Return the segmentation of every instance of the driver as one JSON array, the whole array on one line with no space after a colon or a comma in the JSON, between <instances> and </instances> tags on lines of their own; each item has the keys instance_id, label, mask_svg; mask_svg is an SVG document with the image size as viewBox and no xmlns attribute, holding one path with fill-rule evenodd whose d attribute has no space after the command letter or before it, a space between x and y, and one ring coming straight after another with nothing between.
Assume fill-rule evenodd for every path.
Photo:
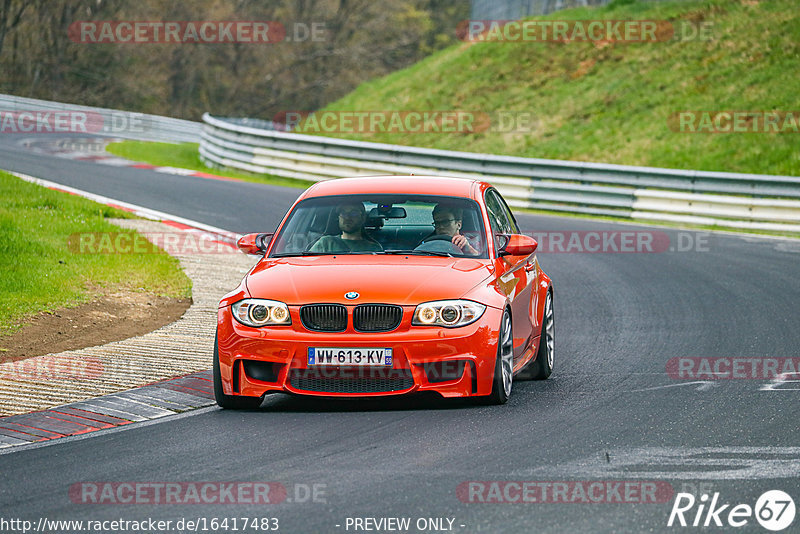
<instances>
[{"instance_id":1,"label":"driver","mask_svg":"<svg viewBox=\"0 0 800 534\"><path fill-rule=\"evenodd\" d=\"M461 234L463 210L449 205L440 203L435 206L432 212L434 231L434 235L445 235L451 237L451 242L462 251L463 254L475 256L481 254L478 250L470 244L466 236Z\"/></svg>"},{"instance_id":2,"label":"driver","mask_svg":"<svg viewBox=\"0 0 800 534\"><path fill-rule=\"evenodd\" d=\"M362 202L352 201L338 205L336 211L341 234L337 236L331 235L323 235L310 247L309 252L383 252L382 246L376 241L367 236L364 231L364 224L366 220L366 211Z\"/></svg>"}]
</instances>

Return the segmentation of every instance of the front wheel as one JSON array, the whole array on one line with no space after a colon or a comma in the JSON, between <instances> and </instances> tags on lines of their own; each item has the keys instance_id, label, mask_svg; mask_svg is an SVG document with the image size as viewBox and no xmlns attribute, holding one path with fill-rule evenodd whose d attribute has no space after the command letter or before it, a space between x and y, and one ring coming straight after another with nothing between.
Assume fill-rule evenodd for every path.
<instances>
[{"instance_id":1,"label":"front wheel","mask_svg":"<svg viewBox=\"0 0 800 534\"><path fill-rule=\"evenodd\" d=\"M260 397L239 396L227 395L223 392L219 362L218 345L217 337L215 336L213 359L213 385L215 400L218 406L224 409L257 409L261 404L263 399Z\"/></svg>"},{"instance_id":2,"label":"front wheel","mask_svg":"<svg viewBox=\"0 0 800 534\"><path fill-rule=\"evenodd\" d=\"M506 309L503 314L500 330L498 336L498 347L497 356L494 373L493 385L491 394L485 399L488 404L502 405L507 402L511 393L513 381L513 337L511 317L509 311Z\"/></svg>"}]
</instances>

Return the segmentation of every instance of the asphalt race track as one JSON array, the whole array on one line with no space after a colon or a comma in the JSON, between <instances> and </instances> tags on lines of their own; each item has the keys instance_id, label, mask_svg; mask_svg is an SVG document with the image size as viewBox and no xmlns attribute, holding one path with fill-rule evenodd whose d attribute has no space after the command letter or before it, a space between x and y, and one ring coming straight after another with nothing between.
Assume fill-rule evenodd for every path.
<instances>
[{"instance_id":1,"label":"asphalt race track","mask_svg":"<svg viewBox=\"0 0 800 534\"><path fill-rule=\"evenodd\" d=\"M312 400L273 394L258 411L236 412L207 408L164 419L0 454L0 507L4 515L29 520L166 520L227 518L278 518L280 533L357 532L355 518L410 518L409 532L642 532L697 531L701 527L666 526L678 492L708 494L731 506L719 516L728 531L766 532L752 516L742 529L728 526L728 510L739 503L753 507L766 490L780 490L800 500L800 374L781 379L753 377L726 380L676 379L666 369L670 358L712 358L770 359L800 357L800 242L616 224L584 219L516 214L524 231L553 233L646 231L669 237L669 249L651 253L605 253L540 251L538 258L555 283L556 342L554 375L545 382L516 381L510 402L501 408L429 398L352 401ZM18 136L0 136L0 167L238 232L272 231L300 190L180 176L53 157L20 149ZM277 482L287 489L286 500L273 504L91 504L75 498L75 484L114 482L162 483L166 482ZM672 489L655 503L631 496L628 502L504 502L516 498L518 486L485 482L644 481ZM491 496L491 488L502 488L489 502L470 502ZM697 505L685 514L687 521L694 521ZM444 518L443 523L419 523L430 518ZM800 518L786 532L799 530Z\"/></svg>"}]
</instances>

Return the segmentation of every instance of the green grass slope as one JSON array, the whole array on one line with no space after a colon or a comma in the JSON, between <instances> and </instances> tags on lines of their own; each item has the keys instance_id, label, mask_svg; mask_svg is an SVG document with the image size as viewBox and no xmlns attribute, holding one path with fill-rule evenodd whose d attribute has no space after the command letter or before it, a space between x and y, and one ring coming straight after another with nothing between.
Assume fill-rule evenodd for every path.
<instances>
[{"instance_id":1,"label":"green grass slope","mask_svg":"<svg viewBox=\"0 0 800 534\"><path fill-rule=\"evenodd\" d=\"M603 8L568 10L537 18L557 20L586 19L670 20L674 25L708 23L711 39L703 40L628 43L556 42L500 42L462 43L440 52L411 67L366 83L324 110L352 111L463 110L492 113L500 111L533 112L535 126L528 132L354 134L319 132L325 135L385 143L532 157L721 171L800 175L800 133L678 133L667 122L675 112L690 110L721 111L800 111L800 12L796 0L700 0L662 2L620 1Z\"/></svg>"},{"instance_id":2,"label":"green grass slope","mask_svg":"<svg viewBox=\"0 0 800 534\"><path fill-rule=\"evenodd\" d=\"M197 143L184 143L180 144L127 140L111 143L106 146L106 152L134 161L147 163L158 166L167 166L198 171L212 174L218 172L204 164L200 157ZM309 186L309 182L302 180L269 175L261 175L228 168L219 174L233 178L260 183L305 189Z\"/></svg>"},{"instance_id":3,"label":"green grass slope","mask_svg":"<svg viewBox=\"0 0 800 534\"><path fill-rule=\"evenodd\" d=\"M130 217L127 213L82 198L29 183L0 170L0 337L15 332L26 318L40 312L78 305L93 296L92 292L104 287L120 287L179 298L190 297L191 281L180 267L178 260L163 252L144 254L102 253L79 253L69 244L85 234L128 232L106 221L110 217Z\"/></svg>"}]
</instances>

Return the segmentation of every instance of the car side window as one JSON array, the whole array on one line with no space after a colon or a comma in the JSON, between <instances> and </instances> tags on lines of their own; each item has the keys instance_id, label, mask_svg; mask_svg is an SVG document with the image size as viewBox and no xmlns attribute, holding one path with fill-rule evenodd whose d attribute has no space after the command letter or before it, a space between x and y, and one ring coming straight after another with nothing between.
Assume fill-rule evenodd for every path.
<instances>
[{"instance_id":1,"label":"car side window","mask_svg":"<svg viewBox=\"0 0 800 534\"><path fill-rule=\"evenodd\" d=\"M488 190L485 197L491 227L494 234L500 234L513 233L503 202L495 190Z\"/></svg>"},{"instance_id":2,"label":"car side window","mask_svg":"<svg viewBox=\"0 0 800 534\"><path fill-rule=\"evenodd\" d=\"M510 232L508 233L516 234L520 233L518 225L513 214L505 201L499 193L495 191L493 191L499 200L502 206L507 219L509 224Z\"/></svg>"},{"instance_id":3,"label":"car side window","mask_svg":"<svg viewBox=\"0 0 800 534\"><path fill-rule=\"evenodd\" d=\"M485 193L485 199L492 235L513 233L504 207L503 202L495 190L491 189ZM494 243L496 251L504 245L495 238Z\"/></svg>"}]
</instances>

